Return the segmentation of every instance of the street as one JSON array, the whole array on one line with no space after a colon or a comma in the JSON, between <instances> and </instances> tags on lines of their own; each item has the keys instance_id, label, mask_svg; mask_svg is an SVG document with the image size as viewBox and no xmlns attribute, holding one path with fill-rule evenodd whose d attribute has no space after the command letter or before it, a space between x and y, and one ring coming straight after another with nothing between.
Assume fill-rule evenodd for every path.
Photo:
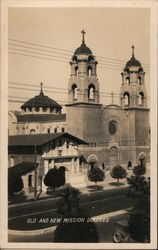
<instances>
[{"instance_id":1,"label":"street","mask_svg":"<svg viewBox=\"0 0 158 250\"><path fill-rule=\"evenodd\" d=\"M54 200L50 200L46 200L41 202L33 202L30 204L24 204L24 206L17 206L9 209L8 218L9 216L8 225L9 229L14 230L22 230L20 231L29 230L35 230L50 227L58 224L50 219L53 218L61 218L61 216L57 210L57 203L59 199ZM80 201L80 207L85 209L89 214L90 217L119 210L127 208L133 206L133 200L127 197L127 188L121 188L119 189L112 190L97 192L81 196Z\"/></svg>"}]
</instances>

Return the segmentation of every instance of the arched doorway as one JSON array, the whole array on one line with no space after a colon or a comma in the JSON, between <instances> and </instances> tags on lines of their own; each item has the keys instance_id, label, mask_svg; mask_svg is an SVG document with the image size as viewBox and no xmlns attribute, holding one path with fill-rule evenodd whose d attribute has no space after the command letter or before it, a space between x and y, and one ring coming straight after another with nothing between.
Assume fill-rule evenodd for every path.
<instances>
[{"instance_id":1,"label":"arched doorway","mask_svg":"<svg viewBox=\"0 0 158 250\"><path fill-rule=\"evenodd\" d=\"M118 149L116 147L112 147L110 148L109 157L109 167L111 168L117 165L118 163Z\"/></svg>"},{"instance_id":2,"label":"arched doorway","mask_svg":"<svg viewBox=\"0 0 158 250\"><path fill-rule=\"evenodd\" d=\"M91 156L90 154L87 160L88 164L88 169L92 169L97 166L98 159L96 155L95 154L91 154Z\"/></svg>"}]
</instances>

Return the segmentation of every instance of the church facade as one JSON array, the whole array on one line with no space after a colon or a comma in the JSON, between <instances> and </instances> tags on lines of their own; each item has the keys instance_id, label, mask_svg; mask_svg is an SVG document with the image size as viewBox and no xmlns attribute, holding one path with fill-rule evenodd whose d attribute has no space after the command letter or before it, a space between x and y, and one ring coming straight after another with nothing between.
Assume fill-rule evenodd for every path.
<instances>
[{"instance_id":1,"label":"church facade","mask_svg":"<svg viewBox=\"0 0 158 250\"><path fill-rule=\"evenodd\" d=\"M135 57L134 52L134 47L132 47L132 54L131 58L126 64L121 74L122 80L122 84L120 87L120 106L112 103L106 106L100 103L100 85L97 74L97 66L98 62L90 49L85 43L84 31L83 34L81 47L76 49L71 59L70 64L71 71L68 86L68 103L66 106L66 114L62 114L60 105L48 97L44 95L42 87L39 95L29 100L21 106L22 112L18 115L10 111L9 118L9 135L16 135L66 132L88 143L88 145L79 145L79 153L83 156L85 160L82 164L88 169L96 164L104 169L109 169L118 164L125 166L130 162L134 165L143 160L148 166L150 159L150 138L149 109L147 106L147 93L145 85L145 73L141 64Z\"/></svg>"}]
</instances>

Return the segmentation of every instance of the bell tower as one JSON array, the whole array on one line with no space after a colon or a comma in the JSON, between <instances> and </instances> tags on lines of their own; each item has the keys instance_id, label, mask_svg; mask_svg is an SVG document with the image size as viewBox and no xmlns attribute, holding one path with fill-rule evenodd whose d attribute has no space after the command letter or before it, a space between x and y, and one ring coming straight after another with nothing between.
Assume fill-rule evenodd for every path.
<instances>
[{"instance_id":1,"label":"bell tower","mask_svg":"<svg viewBox=\"0 0 158 250\"><path fill-rule=\"evenodd\" d=\"M97 61L90 48L86 46L85 41L85 36L86 32L82 29L82 42L80 47L76 49L71 59L70 63L71 71L70 78L68 84L68 103L66 107L67 131L72 134L90 143L96 143L100 140L101 132L100 134L101 128L101 105L99 102L99 84L97 76Z\"/></svg>"},{"instance_id":2,"label":"bell tower","mask_svg":"<svg viewBox=\"0 0 158 250\"><path fill-rule=\"evenodd\" d=\"M99 83L97 77L97 63L98 63L93 55L91 50L86 46L85 41L85 36L86 32L83 30L81 31L82 35L82 43L80 47L76 49L74 53L70 62L71 69L71 73L68 85L68 103L77 103L81 102L88 103L99 103Z\"/></svg>"},{"instance_id":3,"label":"bell tower","mask_svg":"<svg viewBox=\"0 0 158 250\"><path fill-rule=\"evenodd\" d=\"M145 83L144 79L145 73L141 64L135 57L134 52L135 47L133 45L132 48L132 55L131 59L127 62L125 67L122 73L121 72L122 78L122 84L120 92L121 96L121 106L124 108L135 108L133 107L140 108L146 108L147 106L147 96L146 92Z\"/></svg>"}]
</instances>

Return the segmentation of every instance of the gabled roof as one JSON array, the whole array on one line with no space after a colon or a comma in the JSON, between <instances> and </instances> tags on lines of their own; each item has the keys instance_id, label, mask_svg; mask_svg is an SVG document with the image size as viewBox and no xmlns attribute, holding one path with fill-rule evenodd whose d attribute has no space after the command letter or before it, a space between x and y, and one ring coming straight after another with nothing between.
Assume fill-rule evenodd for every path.
<instances>
[{"instance_id":1,"label":"gabled roof","mask_svg":"<svg viewBox=\"0 0 158 250\"><path fill-rule=\"evenodd\" d=\"M21 176L26 174L34 170L35 167L35 163L29 162L23 162L25 161L21 162L18 164L14 165L14 166L9 168L8 170L8 174L10 174L16 176ZM39 163L36 163L36 168L38 164Z\"/></svg>"},{"instance_id":2,"label":"gabled roof","mask_svg":"<svg viewBox=\"0 0 158 250\"><path fill-rule=\"evenodd\" d=\"M46 121L44 122L49 121L65 121L66 119L66 114L61 114L57 115L51 114L29 114L27 115L21 115L17 116L17 121L20 122L42 122Z\"/></svg>"},{"instance_id":3,"label":"gabled roof","mask_svg":"<svg viewBox=\"0 0 158 250\"><path fill-rule=\"evenodd\" d=\"M56 140L56 139L64 136L69 138L75 141L79 144L87 144L86 142L70 134L65 132L66 133L61 133L39 134L27 135L23 135L9 136L8 145L9 147L24 146L33 146L38 145L36 146L41 146L50 142Z\"/></svg>"}]
</instances>

